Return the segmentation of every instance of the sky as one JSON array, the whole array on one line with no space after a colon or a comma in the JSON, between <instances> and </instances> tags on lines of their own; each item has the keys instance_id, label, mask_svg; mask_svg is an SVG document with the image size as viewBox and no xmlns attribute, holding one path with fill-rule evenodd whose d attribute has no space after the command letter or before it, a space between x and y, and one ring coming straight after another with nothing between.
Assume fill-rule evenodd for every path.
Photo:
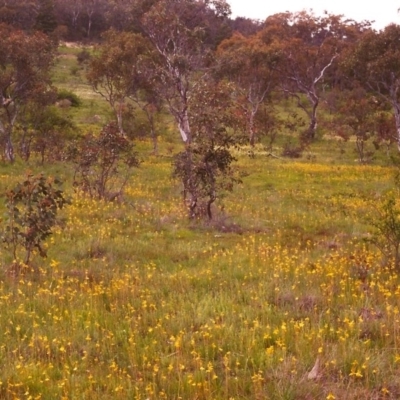
<instances>
[{"instance_id":1,"label":"sky","mask_svg":"<svg viewBox=\"0 0 400 400\"><path fill-rule=\"evenodd\" d=\"M316 15L321 15L325 10L333 14L342 14L347 18L360 22L364 20L375 21L372 26L378 30L382 29L390 23L395 23L400 24L400 13L397 11L400 7L400 0L366 0L362 1L350 0L270 0L227 0L231 7L233 18L240 16L255 19L264 20L267 16L282 12L288 11L293 12L312 9Z\"/></svg>"}]
</instances>

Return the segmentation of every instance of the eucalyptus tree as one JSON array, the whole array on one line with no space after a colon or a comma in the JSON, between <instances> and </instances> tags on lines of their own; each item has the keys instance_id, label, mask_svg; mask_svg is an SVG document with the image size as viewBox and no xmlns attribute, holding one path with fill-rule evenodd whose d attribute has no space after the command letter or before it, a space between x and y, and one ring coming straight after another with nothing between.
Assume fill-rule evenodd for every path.
<instances>
[{"instance_id":1,"label":"eucalyptus tree","mask_svg":"<svg viewBox=\"0 0 400 400\"><path fill-rule=\"evenodd\" d=\"M91 59L88 69L87 77L94 90L102 96L109 103L113 110L116 117L118 129L123 135L123 116L126 100L132 96L135 100L138 96L137 92L145 86L145 75L151 66L147 61L152 52L149 41L140 34L110 30L103 35L104 41L98 47L97 52Z\"/></svg>"},{"instance_id":2,"label":"eucalyptus tree","mask_svg":"<svg viewBox=\"0 0 400 400\"><path fill-rule=\"evenodd\" d=\"M18 29L29 30L34 26L37 13L37 9L38 7L37 0L0 0L0 23L4 23L14 27Z\"/></svg>"},{"instance_id":3,"label":"eucalyptus tree","mask_svg":"<svg viewBox=\"0 0 400 400\"><path fill-rule=\"evenodd\" d=\"M216 200L222 196L224 192L233 190L234 184L241 181L231 164L236 160L229 149L234 146L238 145L242 138L235 128L238 122L235 111L235 101L230 95L233 89L232 85L225 82L217 82L209 78L200 81L192 93L192 97L190 105L189 121L191 127L192 141L189 147L177 154L174 160L174 175L183 182L184 197L186 201L190 218L207 216L211 220L213 216L212 206Z\"/></svg>"},{"instance_id":4,"label":"eucalyptus tree","mask_svg":"<svg viewBox=\"0 0 400 400\"><path fill-rule=\"evenodd\" d=\"M318 122L317 113L324 85L329 84L328 75L329 70L336 68L338 57L349 42L353 42L364 29L364 23L359 24L351 20L344 20L342 16L326 14L320 17L303 11L298 13L284 13L274 15L266 19L264 28L259 35L266 44L275 48L281 54L277 68L281 76L281 87L285 93L297 99L297 104L305 112L309 119L309 125L304 139L310 140L315 137Z\"/></svg>"},{"instance_id":5,"label":"eucalyptus tree","mask_svg":"<svg viewBox=\"0 0 400 400\"><path fill-rule=\"evenodd\" d=\"M383 31L378 32L371 30L364 35L351 51L346 56L342 65L351 77L355 79L369 91L374 93L390 105L393 111L396 129L396 134L395 139L400 152L400 65L399 61L400 57L400 25L390 24Z\"/></svg>"},{"instance_id":6,"label":"eucalyptus tree","mask_svg":"<svg viewBox=\"0 0 400 400\"><path fill-rule=\"evenodd\" d=\"M219 45L217 53L218 68L218 75L222 76L235 83L235 87L234 91L235 99L245 117L250 144L254 146L257 136L257 116L261 107L271 95L272 91L276 88L278 81L278 75L275 67L278 61L279 56L273 47L268 46L256 35L246 37L236 32L231 38L225 40Z\"/></svg>"},{"instance_id":7,"label":"eucalyptus tree","mask_svg":"<svg viewBox=\"0 0 400 400\"><path fill-rule=\"evenodd\" d=\"M152 43L159 56L158 63L155 67L158 77L156 88L176 122L181 139L185 147L175 158L175 175L180 178L184 187L183 191L190 217L195 217L201 201L208 197L207 214L211 218L211 205L216 199L222 187L216 183L218 176L228 179L231 173L230 165L233 160L229 152L231 141L228 125L234 123L226 118L221 120L219 116L226 115L220 101L230 102L229 94L225 91L222 98L218 87L211 79L211 72L214 57L212 45L207 42L207 22L211 13L217 18L224 19L230 14L229 5L223 0L157 0L144 15L141 21L143 30ZM214 118L210 118L215 101L218 105L219 114L213 114ZM203 101L199 103L200 99L214 99L214 101Z\"/></svg>"},{"instance_id":8,"label":"eucalyptus tree","mask_svg":"<svg viewBox=\"0 0 400 400\"><path fill-rule=\"evenodd\" d=\"M0 24L0 36L4 39L0 40L0 140L4 150L4 155L7 160L13 162L15 158L14 152L13 135L14 129L25 106L37 98L43 98L49 90L51 84L50 75L50 70L55 54L54 42L41 32L35 32L31 36L19 30L14 30L9 26Z\"/></svg>"},{"instance_id":9,"label":"eucalyptus tree","mask_svg":"<svg viewBox=\"0 0 400 400\"><path fill-rule=\"evenodd\" d=\"M61 0L55 0L55 7L59 22L60 23L68 27L70 35L74 38L80 38L80 27L79 22L84 10L83 11L84 0L71 0L67 1Z\"/></svg>"},{"instance_id":10,"label":"eucalyptus tree","mask_svg":"<svg viewBox=\"0 0 400 400\"><path fill-rule=\"evenodd\" d=\"M58 24L55 11L55 4L53 0L38 0L38 6L37 15L35 21L34 29L41 31L47 34L50 34L57 28Z\"/></svg>"},{"instance_id":11,"label":"eucalyptus tree","mask_svg":"<svg viewBox=\"0 0 400 400\"><path fill-rule=\"evenodd\" d=\"M219 16L223 17L229 15L229 5L223 0L208 1L186 0L164 0L156 2L142 18L142 28L154 46L160 57L161 61L157 68L157 72L160 77L159 92L167 103L169 110L175 119L183 142L188 146L191 142L191 132L189 120L189 104L191 92L209 71L211 56L211 50L204 45L204 13L211 9Z\"/></svg>"}]
</instances>

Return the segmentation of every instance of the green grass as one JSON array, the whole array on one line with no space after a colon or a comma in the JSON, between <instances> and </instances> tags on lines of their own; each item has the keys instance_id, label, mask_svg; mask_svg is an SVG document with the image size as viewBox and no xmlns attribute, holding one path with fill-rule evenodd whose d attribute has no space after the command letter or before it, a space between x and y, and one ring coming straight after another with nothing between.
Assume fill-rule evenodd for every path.
<instances>
[{"instance_id":1,"label":"green grass","mask_svg":"<svg viewBox=\"0 0 400 400\"><path fill-rule=\"evenodd\" d=\"M73 107L65 109L64 112L72 118L79 128L83 130L94 129L98 129L110 120L112 116L109 105L99 94L94 92L88 83L86 77L85 65L79 65L77 58L78 53L83 49L76 47L69 47L65 45L59 48L58 56L52 71L52 76L54 84L57 88L71 91L77 95L82 101L82 106L77 108Z\"/></svg>"},{"instance_id":2,"label":"green grass","mask_svg":"<svg viewBox=\"0 0 400 400\"><path fill-rule=\"evenodd\" d=\"M390 185L391 170L377 166L353 166L281 161L272 159L240 157L239 168L248 174L241 185L224 198L224 213L218 211L213 225L187 221L177 182L170 180L170 158L150 156L133 175L122 203L102 203L72 194L69 173L65 170L66 190L73 198L72 204L61 215L63 221L49 242L49 259L34 258L34 266L40 271L19 274L13 268L6 248L1 248L0 322L3 327L0 342L2 397L13 399L30 395L34 398L171 398L175 399L258 398L284 399L378 397L387 389L395 398L400 392L398 378L398 278L381 267L381 255L362 240L369 228L355 217L358 207L366 207L360 193L379 193ZM322 364L318 379L306 379L319 354ZM4 165L17 181L24 168L20 165L12 171ZM52 166L52 172L62 171L67 165ZM166 151L162 142L161 153Z\"/></svg>"}]
</instances>

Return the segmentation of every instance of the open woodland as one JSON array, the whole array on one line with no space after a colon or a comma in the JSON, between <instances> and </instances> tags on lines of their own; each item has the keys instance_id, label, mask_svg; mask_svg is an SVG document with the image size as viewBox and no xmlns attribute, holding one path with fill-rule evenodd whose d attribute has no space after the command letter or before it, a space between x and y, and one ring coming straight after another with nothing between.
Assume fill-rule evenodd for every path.
<instances>
[{"instance_id":1,"label":"open woodland","mask_svg":"<svg viewBox=\"0 0 400 400\"><path fill-rule=\"evenodd\" d=\"M0 1L0 272L0 399L151 399L202 400L277 399L309 400L400 399L400 25L391 25L377 33L365 22L348 21L345 16L281 13L260 21L229 17L229 6L225 1L171 0Z\"/></svg>"}]
</instances>

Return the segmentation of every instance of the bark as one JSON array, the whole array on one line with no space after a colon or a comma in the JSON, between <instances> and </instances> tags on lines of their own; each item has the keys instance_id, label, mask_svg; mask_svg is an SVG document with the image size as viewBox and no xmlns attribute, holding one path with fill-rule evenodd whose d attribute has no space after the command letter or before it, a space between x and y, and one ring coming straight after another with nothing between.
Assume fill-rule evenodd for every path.
<instances>
[{"instance_id":1,"label":"bark","mask_svg":"<svg viewBox=\"0 0 400 400\"><path fill-rule=\"evenodd\" d=\"M153 143L153 153L156 155L158 152L158 146L157 133L155 129L154 119L152 115L148 115L149 122L150 126L150 131Z\"/></svg>"},{"instance_id":2,"label":"bark","mask_svg":"<svg viewBox=\"0 0 400 400\"><path fill-rule=\"evenodd\" d=\"M117 107L116 105L115 111L117 119L117 123L118 129L120 134L124 136L125 134L123 128L123 103L124 102L121 101L117 102Z\"/></svg>"},{"instance_id":3,"label":"bark","mask_svg":"<svg viewBox=\"0 0 400 400\"><path fill-rule=\"evenodd\" d=\"M368 88L378 94L384 101L392 105L395 120L396 132L397 133L395 138L399 153L400 151L400 105L398 101L398 95L399 87L396 80L393 75L390 83L383 83L382 85L378 82L373 82L375 83L368 82L367 85Z\"/></svg>"},{"instance_id":4,"label":"bark","mask_svg":"<svg viewBox=\"0 0 400 400\"><path fill-rule=\"evenodd\" d=\"M249 142L252 147L254 147L255 143L255 130L254 121L256 112L257 111L253 110L250 112L249 123Z\"/></svg>"},{"instance_id":5,"label":"bark","mask_svg":"<svg viewBox=\"0 0 400 400\"><path fill-rule=\"evenodd\" d=\"M396 141L399 152L400 152L400 104L397 103L397 101L392 101L392 105L393 105L395 119L396 129L397 134Z\"/></svg>"},{"instance_id":6,"label":"bark","mask_svg":"<svg viewBox=\"0 0 400 400\"><path fill-rule=\"evenodd\" d=\"M319 102L319 98L315 95L314 94L314 98L312 101L312 109L310 115L310 122L308 130L309 135L311 139L314 139L315 137L317 126L317 110Z\"/></svg>"},{"instance_id":7,"label":"bark","mask_svg":"<svg viewBox=\"0 0 400 400\"><path fill-rule=\"evenodd\" d=\"M271 87L271 82L268 82L264 90L260 90L260 87L257 88L258 84L251 85L249 90L248 101L251 105L251 109L249 117L249 142L252 147L254 147L256 138L255 118L260 106L264 100Z\"/></svg>"},{"instance_id":8,"label":"bark","mask_svg":"<svg viewBox=\"0 0 400 400\"><path fill-rule=\"evenodd\" d=\"M15 161L14 147L11 138L11 134L9 133L7 133L7 135L5 139L5 156L6 160L12 163Z\"/></svg>"},{"instance_id":9,"label":"bark","mask_svg":"<svg viewBox=\"0 0 400 400\"><path fill-rule=\"evenodd\" d=\"M287 76L287 80L294 82L300 92L305 93L311 105L311 111L307 110L307 109L301 102L298 94L290 90L284 89L286 93L287 93L297 98L299 106L306 112L310 119L308 130L309 138L314 140L317 126L317 110L319 103L320 98L317 93L317 86L324 76L327 69L330 68L336 58L337 58L338 54L334 54L329 61L321 70L318 76L313 79L311 83L307 84L301 79L297 73ZM295 65L292 69L296 71Z\"/></svg>"},{"instance_id":10,"label":"bark","mask_svg":"<svg viewBox=\"0 0 400 400\"><path fill-rule=\"evenodd\" d=\"M93 12L89 12L91 13L88 13L88 20L87 37L89 38L91 33L92 19Z\"/></svg>"},{"instance_id":11,"label":"bark","mask_svg":"<svg viewBox=\"0 0 400 400\"><path fill-rule=\"evenodd\" d=\"M20 144L20 149L21 155L24 160L24 161L28 161L30 157L31 151L31 144L32 138L27 134L27 130L25 127L24 131ZM45 145L42 145L40 151L42 160L41 162L43 165L44 161Z\"/></svg>"},{"instance_id":12,"label":"bark","mask_svg":"<svg viewBox=\"0 0 400 400\"><path fill-rule=\"evenodd\" d=\"M190 129L189 116L186 107L183 111L176 116L181 137L183 141L186 145L187 147L191 142L191 133Z\"/></svg>"}]
</instances>

